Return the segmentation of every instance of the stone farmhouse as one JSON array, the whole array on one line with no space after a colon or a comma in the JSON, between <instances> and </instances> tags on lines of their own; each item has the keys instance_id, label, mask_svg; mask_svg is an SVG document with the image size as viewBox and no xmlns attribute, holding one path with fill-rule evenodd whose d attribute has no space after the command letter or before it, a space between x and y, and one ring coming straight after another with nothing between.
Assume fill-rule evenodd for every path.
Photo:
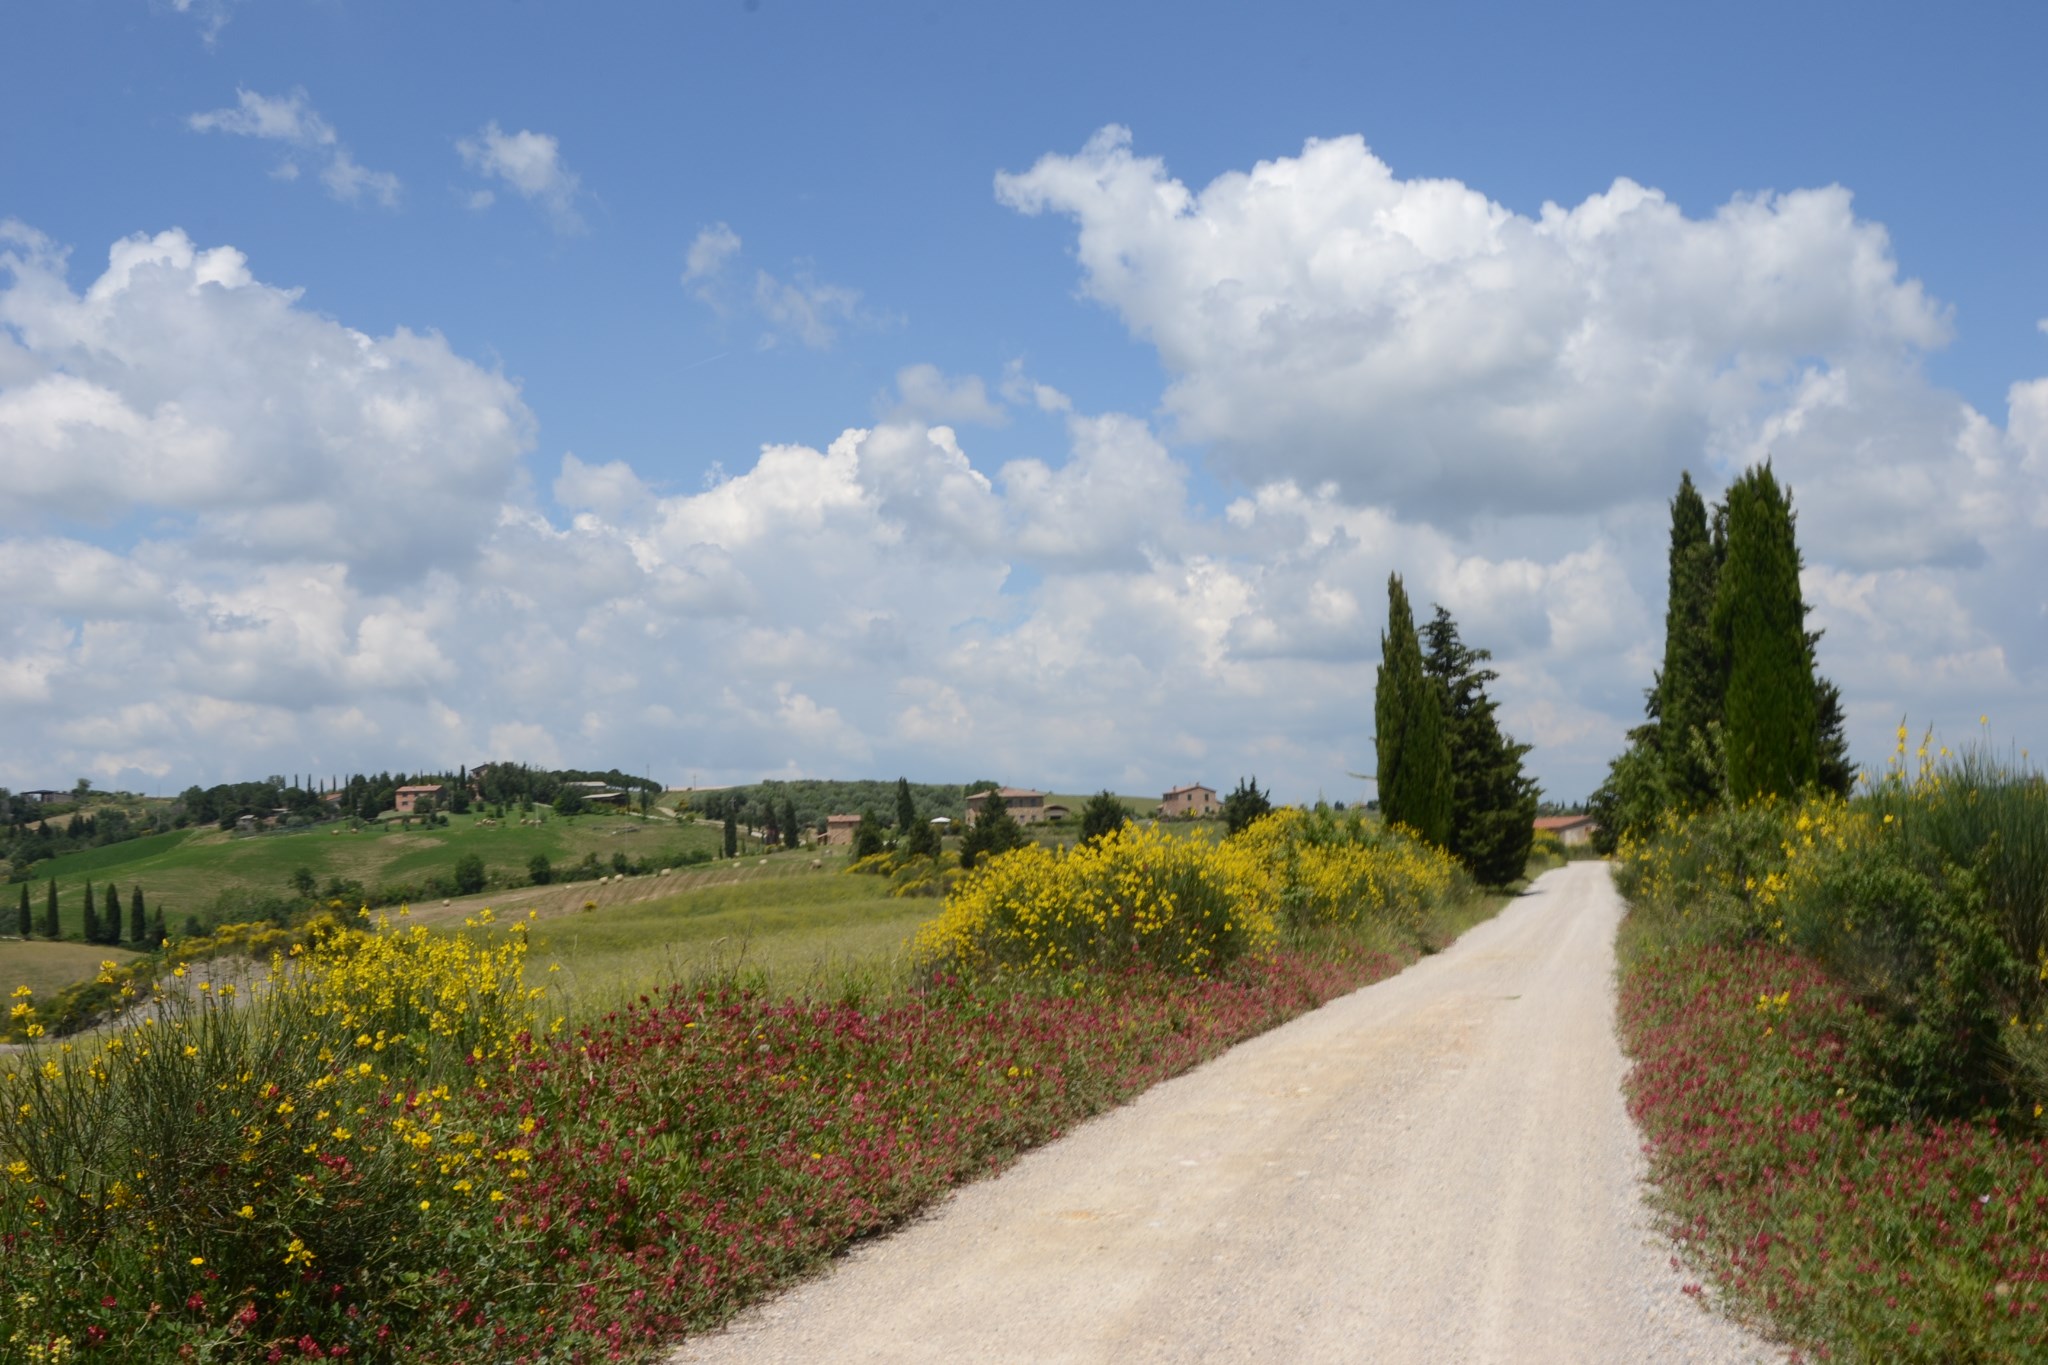
<instances>
[{"instance_id":1,"label":"stone farmhouse","mask_svg":"<svg viewBox=\"0 0 2048 1365\"><path fill-rule=\"evenodd\" d=\"M1212 817L1222 812L1214 790L1199 784L1190 784L1169 790L1163 794L1158 813L1162 818L1181 817Z\"/></svg>"},{"instance_id":2,"label":"stone farmhouse","mask_svg":"<svg viewBox=\"0 0 2048 1365\"><path fill-rule=\"evenodd\" d=\"M1535 831L1553 833L1564 846L1577 846L1589 843L1597 826L1591 815L1580 814L1538 817L1534 820Z\"/></svg>"},{"instance_id":3,"label":"stone farmhouse","mask_svg":"<svg viewBox=\"0 0 2048 1365\"><path fill-rule=\"evenodd\" d=\"M969 821L978 820L991 795L999 795L1010 815L1021 824L1034 824L1048 819L1046 793L1033 790L1004 787L967 794L965 800Z\"/></svg>"},{"instance_id":4,"label":"stone farmhouse","mask_svg":"<svg viewBox=\"0 0 2048 1365\"><path fill-rule=\"evenodd\" d=\"M439 803L443 798L446 791L442 784L417 784L398 787L394 796L394 809L401 814L413 814L422 800Z\"/></svg>"}]
</instances>

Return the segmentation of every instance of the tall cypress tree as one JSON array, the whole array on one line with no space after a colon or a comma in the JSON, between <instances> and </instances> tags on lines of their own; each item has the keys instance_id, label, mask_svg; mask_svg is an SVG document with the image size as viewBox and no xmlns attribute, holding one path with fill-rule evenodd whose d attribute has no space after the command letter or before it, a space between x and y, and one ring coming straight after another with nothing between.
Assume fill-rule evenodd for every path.
<instances>
[{"instance_id":1,"label":"tall cypress tree","mask_svg":"<svg viewBox=\"0 0 2048 1365\"><path fill-rule=\"evenodd\" d=\"M53 940L61 938L61 930L57 881L53 878L47 885L47 896L44 921L44 936Z\"/></svg>"},{"instance_id":2,"label":"tall cypress tree","mask_svg":"<svg viewBox=\"0 0 2048 1365\"><path fill-rule=\"evenodd\" d=\"M794 849L800 845L800 831L795 806L792 798L785 797L782 806L782 829L785 846Z\"/></svg>"},{"instance_id":3,"label":"tall cypress tree","mask_svg":"<svg viewBox=\"0 0 2048 1365\"><path fill-rule=\"evenodd\" d=\"M139 946L143 946L148 935L148 928L143 894L138 883L132 889L130 901L129 924L129 940Z\"/></svg>"},{"instance_id":4,"label":"tall cypress tree","mask_svg":"<svg viewBox=\"0 0 2048 1365\"><path fill-rule=\"evenodd\" d=\"M100 941L100 931L96 901L92 885L88 879L85 885L83 908L82 941L91 945Z\"/></svg>"},{"instance_id":5,"label":"tall cypress tree","mask_svg":"<svg viewBox=\"0 0 2048 1365\"><path fill-rule=\"evenodd\" d=\"M1427 647L1423 665L1446 720L1453 791L1452 818L1447 848L1485 885L1502 886L1523 876L1533 840L1538 788L1522 771L1522 758L1530 749L1500 732L1496 717L1497 705L1486 693L1486 684L1498 679L1498 673L1482 665L1490 659L1490 651L1466 647L1449 612L1439 605L1431 622L1420 632Z\"/></svg>"},{"instance_id":6,"label":"tall cypress tree","mask_svg":"<svg viewBox=\"0 0 2048 1365\"><path fill-rule=\"evenodd\" d=\"M1420 645L1407 595L1398 574L1389 577L1389 613L1376 685L1375 708L1378 789L1382 814L1387 822L1407 825L1428 841L1442 847L1450 836L1453 797L1448 736L1437 692L1424 675Z\"/></svg>"},{"instance_id":7,"label":"tall cypress tree","mask_svg":"<svg viewBox=\"0 0 2048 1365\"><path fill-rule=\"evenodd\" d=\"M104 907L101 919L101 943L111 946L119 944L121 937L121 907L117 886L110 882L104 889Z\"/></svg>"},{"instance_id":8,"label":"tall cypress tree","mask_svg":"<svg viewBox=\"0 0 2048 1365\"><path fill-rule=\"evenodd\" d=\"M1764 795L1792 796L1817 779L1818 697L1798 578L1800 565L1789 493L1780 487L1768 461L1746 472L1728 491L1726 560L1720 573L1712 621L1728 664L1724 709L1724 736L1729 792L1738 801Z\"/></svg>"},{"instance_id":9,"label":"tall cypress tree","mask_svg":"<svg viewBox=\"0 0 2048 1365\"><path fill-rule=\"evenodd\" d=\"M916 805L906 777L899 776L895 794L896 816L896 827L899 834L907 834L918 822Z\"/></svg>"},{"instance_id":10,"label":"tall cypress tree","mask_svg":"<svg viewBox=\"0 0 2048 1365\"><path fill-rule=\"evenodd\" d=\"M1662 763L1668 800L1681 809L1703 809L1719 798L1719 776L1705 752L1709 726L1722 720L1723 666L1712 623L1721 551L1709 531L1706 505L1686 472L1672 501L1664 659L1650 707L1657 724L1657 745Z\"/></svg>"},{"instance_id":11,"label":"tall cypress tree","mask_svg":"<svg viewBox=\"0 0 2048 1365\"><path fill-rule=\"evenodd\" d=\"M17 928L20 937L25 940L32 936L33 926L28 883L23 882L21 886Z\"/></svg>"}]
</instances>

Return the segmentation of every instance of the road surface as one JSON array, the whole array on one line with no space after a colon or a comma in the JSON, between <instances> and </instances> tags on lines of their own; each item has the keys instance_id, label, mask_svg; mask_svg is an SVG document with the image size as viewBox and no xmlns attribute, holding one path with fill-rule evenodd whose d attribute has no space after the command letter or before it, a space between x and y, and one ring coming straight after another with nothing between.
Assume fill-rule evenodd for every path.
<instances>
[{"instance_id":1,"label":"road surface","mask_svg":"<svg viewBox=\"0 0 2048 1365\"><path fill-rule=\"evenodd\" d=\"M1267 1034L1030 1154L1001 1177L965 1188L907 1229L860 1246L829 1273L744 1314L727 1331L677 1347L673 1364L842 1361L1025 1362L1235 1361L1748 1362L1783 1356L1689 1299L1638 1199L1643 1158L1619 1091L1626 1065L1613 1032L1613 937L1622 910L1603 863L1578 863L1556 871L1444 953Z\"/></svg>"}]
</instances>

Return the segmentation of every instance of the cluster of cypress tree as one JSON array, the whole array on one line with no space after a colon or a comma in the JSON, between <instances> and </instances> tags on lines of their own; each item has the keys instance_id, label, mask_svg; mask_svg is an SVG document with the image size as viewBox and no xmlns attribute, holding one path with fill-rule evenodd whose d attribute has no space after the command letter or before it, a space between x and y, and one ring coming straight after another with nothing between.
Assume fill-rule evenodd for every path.
<instances>
[{"instance_id":1,"label":"cluster of cypress tree","mask_svg":"<svg viewBox=\"0 0 2048 1365\"><path fill-rule=\"evenodd\" d=\"M111 883L105 885L103 897L96 897L90 882L85 883L82 932L83 942L118 947L124 940L121 902L117 888ZM147 913L140 885L132 887L128 905L126 941L133 948L144 950L160 946L168 938L160 906L152 919ZM42 936L54 940L63 938L59 915L58 885L54 879L46 883L46 900L41 929ZM25 940L36 934L27 883L23 883L15 913L14 930Z\"/></svg>"},{"instance_id":2,"label":"cluster of cypress tree","mask_svg":"<svg viewBox=\"0 0 2048 1365\"><path fill-rule=\"evenodd\" d=\"M1419 633L1399 574L1389 578L1389 610L1375 697L1379 799L1383 818L1404 825L1458 857L1482 884L1503 885L1523 875L1533 837L1538 788L1523 772L1522 761L1530 748L1501 732L1486 686L1499 675L1484 666L1491 653L1465 645L1449 612L1439 605L1430 624Z\"/></svg>"},{"instance_id":3,"label":"cluster of cypress tree","mask_svg":"<svg viewBox=\"0 0 2048 1365\"><path fill-rule=\"evenodd\" d=\"M1814 671L1818 633L1806 630L1792 499L1767 462L1743 473L1711 513L1686 472L1672 501L1665 646L1662 666L1646 699L1647 724L1636 727L1590 804L1600 828L1595 840L1608 852L1623 833L1647 829L1666 809L1701 810L1725 800L1744 801L1767 795L1790 796L1810 788L1847 794L1851 780L1839 689Z\"/></svg>"}]
</instances>

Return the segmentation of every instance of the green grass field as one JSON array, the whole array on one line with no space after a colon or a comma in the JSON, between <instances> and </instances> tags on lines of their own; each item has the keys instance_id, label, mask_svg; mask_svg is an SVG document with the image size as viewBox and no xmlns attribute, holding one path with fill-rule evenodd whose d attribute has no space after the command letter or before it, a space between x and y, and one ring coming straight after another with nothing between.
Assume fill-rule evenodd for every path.
<instances>
[{"instance_id":1,"label":"green grass field","mask_svg":"<svg viewBox=\"0 0 2048 1365\"><path fill-rule=\"evenodd\" d=\"M39 1001L46 1001L65 985L96 975L101 962L108 960L125 962L137 955L124 950L86 944L10 939L0 939L0 996L21 985L30 986Z\"/></svg>"},{"instance_id":2,"label":"green grass field","mask_svg":"<svg viewBox=\"0 0 2048 1365\"><path fill-rule=\"evenodd\" d=\"M119 885L124 912L132 886L140 885L152 910L161 907L174 931L185 914L206 910L223 892L242 891L268 895L288 895L294 870L307 867L322 886L332 877L361 882L366 888L421 880L451 870L457 859L472 852L481 857L494 881L525 882L528 859L543 853L560 869L592 852L606 865L616 851L633 858L716 849L721 835L716 827L605 812L533 825L479 823L479 816L451 816L448 827L404 829L392 821L352 831L339 823L297 831L240 836L209 829L175 832L77 852L37 865L38 880L29 884L31 904L40 924L47 881L54 876L60 887L60 922L67 936L82 932L82 888L89 877L97 889L110 880ZM10 886L0 898L0 923L8 927L20 890Z\"/></svg>"},{"instance_id":3,"label":"green grass field","mask_svg":"<svg viewBox=\"0 0 2048 1365\"><path fill-rule=\"evenodd\" d=\"M756 876L655 899L542 918L534 927L530 980L547 984L562 1002L554 1007L577 1018L595 1015L644 993L734 970L763 989L796 994L852 976L892 974L907 962L906 944L918 925L939 911L936 899L889 897L884 879L828 869Z\"/></svg>"}]
</instances>

